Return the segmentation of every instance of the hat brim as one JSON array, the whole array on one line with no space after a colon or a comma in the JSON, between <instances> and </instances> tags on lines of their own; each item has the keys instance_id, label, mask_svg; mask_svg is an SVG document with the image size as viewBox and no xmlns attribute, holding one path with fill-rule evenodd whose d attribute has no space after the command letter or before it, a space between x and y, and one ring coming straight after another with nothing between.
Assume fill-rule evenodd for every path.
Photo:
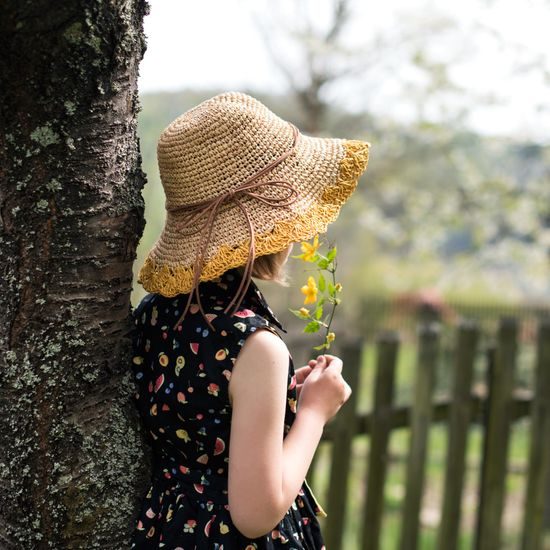
<instances>
[{"instance_id":1,"label":"hat brim","mask_svg":"<svg viewBox=\"0 0 550 550\"><path fill-rule=\"evenodd\" d=\"M307 181L310 186L295 207L273 213L262 212L259 207L254 240L256 257L278 252L288 247L291 243L308 240L318 233L324 233L330 223L336 220L341 208L356 188L360 177L368 165L370 143L363 141L313 137L301 135L299 151L294 162L300 164L301 183ZM168 213L166 223L161 235L148 255L138 274L138 281L146 291L169 297L190 292L193 281L193 269L199 234L185 236L177 228L177 214ZM248 259L250 240L245 224L230 209L226 209L218 216L212 232L212 240L201 271L200 282L215 279L229 269L244 265ZM296 173L296 164L288 163L286 178ZM239 231L228 231L229 223L235 223L236 218L239 222ZM280 173L270 175L273 179L286 175L283 166ZM216 235L220 235L220 241L216 243Z\"/></svg>"}]
</instances>

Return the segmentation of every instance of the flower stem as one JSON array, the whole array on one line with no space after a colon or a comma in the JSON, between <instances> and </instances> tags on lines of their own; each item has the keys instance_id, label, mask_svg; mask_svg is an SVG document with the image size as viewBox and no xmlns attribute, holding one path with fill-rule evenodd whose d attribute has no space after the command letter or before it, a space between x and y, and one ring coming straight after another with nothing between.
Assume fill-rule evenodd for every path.
<instances>
[{"instance_id":1,"label":"flower stem","mask_svg":"<svg viewBox=\"0 0 550 550\"><path fill-rule=\"evenodd\" d=\"M336 296L334 296L334 301L332 310L329 319L328 324L326 327L325 342L328 335L330 331L330 327L333 319L336 307L337 307ZM335 275L336 269L336 265L335 260L333 264L333 269L329 270L331 272L333 285L336 286L336 280Z\"/></svg>"}]
</instances>

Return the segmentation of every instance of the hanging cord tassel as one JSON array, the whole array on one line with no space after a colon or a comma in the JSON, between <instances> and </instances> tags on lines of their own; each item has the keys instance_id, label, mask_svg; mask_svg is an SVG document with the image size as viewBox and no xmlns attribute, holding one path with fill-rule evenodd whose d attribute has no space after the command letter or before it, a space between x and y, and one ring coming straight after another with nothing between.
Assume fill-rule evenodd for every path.
<instances>
[{"instance_id":1,"label":"hanging cord tassel","mask_svg":"<svg viewBox=\"0 0 550 550\"><path fill-rule=\"evenodd\" d=\"M187 229L187 235L201 234L193 269L193 279L187 302L183 312L173 328L175 330L185 317L195 294L199 309L211 330L215 331L203 308L199 291L200 276L203 266L215 219L223 204L233 202L238 206L244 216L250 237L249 251L242 278L237 291L223 312L227 314L233 306L232 316L238 310L245 296L251 281L255 256L255 233L254 226L246 206L238 197L245 196L258 200L274 208L281 207L286 208L295 202L298 198L298 193L295 187L288 182L281 180L274 180L263 182L256 181L286 159L295 149L299 133L298 129L291 124L293 132L293 143L290 149L249 178L242 184L212 199L179 207L170 208L169 212L184 211L184 219L176 224L179 229ZM263 187L273 186L289 191L286 195L279 198L262 195L255 192ZM205 219L201 225L200 219Z\"/></svg>"}]
</instances>

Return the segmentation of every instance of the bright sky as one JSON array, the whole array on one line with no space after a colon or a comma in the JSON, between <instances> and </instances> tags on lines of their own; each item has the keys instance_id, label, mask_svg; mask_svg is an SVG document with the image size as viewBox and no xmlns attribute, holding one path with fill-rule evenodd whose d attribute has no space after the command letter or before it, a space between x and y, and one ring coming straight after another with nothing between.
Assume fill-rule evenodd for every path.
<instances>
[{"instance_id":1,"label":"bright sky","mask_svg":"<svg viewBox=\"0 0 550 550\"><path fill-rule=\"evenodd\" d=\"M330 99L356 109L367 109L381 116L409 120L421 112L428 118L438 119L444 113L456 113L464 104L477 105L468 116L467 124L482 132L512 135L521 138L550 142L550 75L532 67L534 61L546 59L546 66L550 67L547 29L550 22L550 7L545 0L464 0L444 3L429 0L385 0L385 2L355 2L356 16L347 33L350 45L371 45L367 55L373 51L369 38L379 31L386 35L428 24L434 17L454 19L458 26L450 33L427 31L422 44L430 59L445 62L449 67L449 78L464 92L426 97L427 80L422 72L404 64L398 51L379 54L382 61L379 68L345 81L331 91ZM287 89L286 81L270 59L261 34L253 16L271 19L274 3L285 10L293 0L149 0L152 12L144 19L148 46L140 68L140 92L214 87L227 90L251 90L283 92ZM316 16L322 22L329 0L310 0L309 5L315 4ZM288 43L277 42L278 51L291 63ZM482 104L488 97L493 99L492 105ZM495 35L504 37L504 44Z\"/></svg>"}]
</instances>

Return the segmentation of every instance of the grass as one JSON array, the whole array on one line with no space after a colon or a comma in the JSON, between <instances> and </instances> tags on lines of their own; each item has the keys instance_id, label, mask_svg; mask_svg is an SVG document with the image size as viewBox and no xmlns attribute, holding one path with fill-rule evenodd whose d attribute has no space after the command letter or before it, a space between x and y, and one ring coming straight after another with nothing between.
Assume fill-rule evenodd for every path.
<instances>
[{"instance_id":1,"label":"grass","mask_svg":"<svg viewBox=\"0 0 550 550\"><path fill-rule=\"evenodd\" d=\"M506 479L506 497L503 521L501 550L510 550L519 547L522 526L528 454L530 441L528 418L515 422L510 434L508 472ZM430 428L426 464L425 481L422 505L419 550L435 549L440 516L447 450L447 433L445 423L435 424ZM409 441L408 429L399 429L392 433L390 441L390 459L385 486L383 519L380 549L393 550L398 548L401 525L401 517L405 494L406 474L406 463ZM363 508L365 501L369 446L369 436L361 435L355 438L352 449L352 460L348 480L348 497L342 547L347 550L358 550ZM460 543L459 548L472 548L477 516L479 483L483 436L482 426L472 425L469 431L463 492ZM416 347L410 343L401 343L396 374L396 402L402 404L410 402L415 373ZM373 345L366 345L364 352L357 398L359 412L370 411L373 399L372 392L374 381L375 350ZM328 512L329 504L326 498L328 487L332 446L331 442L322 442L319 447L314 480L312 486L321 504ZM525 380L531 381L531 372L525 363L533 361L532 350L518 356L518 371L526 387ZM449 386L448 378L440 377L436 386L436 392L443 393ZM476 363L476 378L482 379L483 358L479 357ZM319 518L323 528L329 518Z\"/></svg>"}]
</instances>

